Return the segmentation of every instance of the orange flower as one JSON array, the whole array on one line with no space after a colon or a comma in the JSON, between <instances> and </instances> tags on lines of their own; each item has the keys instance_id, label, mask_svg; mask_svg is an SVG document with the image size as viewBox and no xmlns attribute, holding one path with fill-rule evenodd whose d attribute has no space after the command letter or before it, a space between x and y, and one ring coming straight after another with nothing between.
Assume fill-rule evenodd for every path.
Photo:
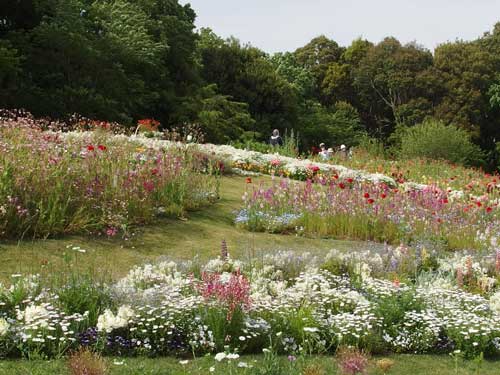
<instances>
[{"instance_id":1,"label":"orange flower","mask_svg":"<svg viewBox=\"0 0 500 375\"><path fill-rule=\"evenodd\" d=\"M248 184L252 183L252 181L251 177L247 177L246 179L246 183Z\"/></svg>"}]
</instances>

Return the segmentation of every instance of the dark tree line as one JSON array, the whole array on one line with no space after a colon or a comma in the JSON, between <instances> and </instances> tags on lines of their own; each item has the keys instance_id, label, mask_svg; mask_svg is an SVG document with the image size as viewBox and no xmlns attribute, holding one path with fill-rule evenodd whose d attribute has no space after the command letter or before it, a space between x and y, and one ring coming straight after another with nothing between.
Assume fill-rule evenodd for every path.
<instances>
[{"instance_id":1,"label":"dark tree line","mask_svg":"<svg viewBox=\"0 0 500 375\"><path fill-rule=\"evenodd\" d=\"M303 149L323 141L334 146L343 143L354 145L365 135L379 138L388 145L397 144L400 131L431 118L465 129L489 156L489 164L497 164L495 150L500 137L500 23L478 40L443 43L432 52L414 43L404 45L391 36L376 44L359 38L345 47L322 35L295 51L269 55L254 47L242 44L234 38L224 40L208 29L195 32L195 11L188 5L181 5L175 0L0 0L0 107L28 109L36 115L62 118L75 112L91 118L118 121L132 125L140 118L156 118L165 128L186 123L197 123L206 131L208 141L221 142L253 138L264 140L273 128L294 130L299 133Z\"/></svg>"}]
</instances>

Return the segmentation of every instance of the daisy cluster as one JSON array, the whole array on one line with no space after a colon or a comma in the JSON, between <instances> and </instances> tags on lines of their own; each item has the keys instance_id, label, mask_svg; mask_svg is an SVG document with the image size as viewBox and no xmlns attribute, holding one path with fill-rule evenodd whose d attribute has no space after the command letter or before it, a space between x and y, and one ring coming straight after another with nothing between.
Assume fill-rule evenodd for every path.
<instances>
[{"instance_id":1,"label":"daisy cluster","mask_svg":"<svg viewBox=\"0 0 500 375\"><path fill-rule=\"evenodd\" d=\"M18 277L12 287L0 289L0 355L5 356L33 356L56 357L82 346L111 355L155 355L218 354L221 361L237 354L261 352L270 345L279 352L290 355L300 355L329 352L342 345L355 346L374 351L384 350L407 353L444 353L459 350L470 357L482 353L493 356L500 354L500 292L492 292L482 295L470 293L456 286L445 288L429 283L407 283L374 276L389 263L387 253L404 257L404 249L392 250L372 258L367 252L362 260L333 250L325 259L306 253L297 255L284 251L247 262L236 260L225 254L197 268L191 262L179 263L168 261L136 267L123 278L108 287L112 303L102 308L94 321L87 311L72 311L55 290L43 289L37 279Z\"/></svg>"}]
</instances>

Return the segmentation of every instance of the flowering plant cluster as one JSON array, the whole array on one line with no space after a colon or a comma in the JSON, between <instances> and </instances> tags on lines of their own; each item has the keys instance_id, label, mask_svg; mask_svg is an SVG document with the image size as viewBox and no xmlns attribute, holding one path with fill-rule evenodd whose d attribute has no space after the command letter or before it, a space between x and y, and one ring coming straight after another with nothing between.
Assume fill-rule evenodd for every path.
<instances>
[{"instance_id":1,"label":"flowering plant cluster","mask_svg":"<svg viewBox=\"0 0 500 375\"><path fill-rule=\"evenodd\" d=\"M435 187L405 190L391 187L384 183L373 183L359 182L351 178L343 179L336 176L332 178L321 177L302 183L296 183L287 179L275 180L270 187L254 187L251 192L246 192L243 197L244 207L235 220L238 224L255 231L283 232L294 231L301 234L326 236L397 243L401 242L410 243L423 239L428 239L438 242L444 242L448 249L482 249L489 246L492 239L497 238L500 221L498 201L487 196L472 198L454 195Z\"/></svg>"},{"instance_id":2,"label":"flowering plant cluster","mask_svg":"<svg viewBox=\"0 0 500 375\"><path fill-rule=\"evenodd\" d=\"M197 268L194 262L177 263L167 262L135 268L125 277L109 288L112 304L104 308L94 321L87 311L71 311L55 290L46 289L39 278L20 279L10 288L1 288L0 296L0 356L56 357L82 346L107 354L120 355L156 355L217 354L216 360L239 358L237 354L263 352L272 342L272 351L293 356L332 352L341 346L354 346L369 352L389 351L411 353L445 353L459 350L468 356L485 355L500 356L500 292L492 291L484 296L470 293L451 285L446 287L418 281L405 283L374 277L371 267L362 267L363 260L350 260L353 268L346 272L332 265L348 263L338 252L332 252L324 262L309 254L296 255L292 252L266 256L250 263L238 262L238 267L227 266L225 271L209 271L210 267ZM382 269L387 261L382 255L378 262ZM217 262L226 262L222 256Z\"/></svg>"},{"instance_id":3,"label":"flowering plant cluster","mask_svg":"<svg viewBox=\"0 0 500 375\"><path fill-rule=\"evenodd\" d=\"M334 154L329 162L332 164L341 164L349 168L374 173L381 173L392 178L399 184L404 184L408 182L437 186L445 190L459 190L477 195L490 194L497 194L500 187L500 176L496 173L485 173L481 168L476 168L466 167L443 160L413 159L388 159L370 152L362 148L356 148L353 153L352 157L346 158Z\"/></svg>"},{"instance_id":4,"label":"flowering plant cluster","mask_svg":"<svg viewBox=\"0 0 500 375\"><path fill-rule=\"evenodd\" d=\"M40 124L29 119L19 118L15 120L0 119L0 216L0 237L16 237L23 236L44 237L68 233L102 233L112 236L120 232L127 232L130 226L151 222L159 215L183 215L186 210L194 209L215 200L218 194L218 176L222 168L220 161L194 149L188 153L182 148L154 149L130 141L128 137L118 137L106 132L68 133L82 136L66 137L60 133L44 132Z\"/></svg>"}]
</instances>

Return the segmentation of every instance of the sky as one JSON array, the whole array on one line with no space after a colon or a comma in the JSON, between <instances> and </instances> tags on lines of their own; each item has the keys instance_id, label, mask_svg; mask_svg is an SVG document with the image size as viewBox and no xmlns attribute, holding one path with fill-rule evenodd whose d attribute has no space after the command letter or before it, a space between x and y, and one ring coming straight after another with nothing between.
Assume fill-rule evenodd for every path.
<instances>
[{"instance_id":1,"label":"sky","mask_svg":"<svg viewBox=\"0 0 500 375\"><path fill-rule=\"evenodd\" d=\"M500 21L500 0L179 0L183 4L190 3L197 15L196 27L210 27L215 33L224 38L234 36L244 43L249 43L269 53L281 51L292 51L308 43L313 37L323 34L345 47L358 37L378 42L387 36L393 36L405 43L414 41L432 50L440 43L459 39L470 40L481 36L484 32L492 30L495 23Z\"/></svg>"}]
</instances>

